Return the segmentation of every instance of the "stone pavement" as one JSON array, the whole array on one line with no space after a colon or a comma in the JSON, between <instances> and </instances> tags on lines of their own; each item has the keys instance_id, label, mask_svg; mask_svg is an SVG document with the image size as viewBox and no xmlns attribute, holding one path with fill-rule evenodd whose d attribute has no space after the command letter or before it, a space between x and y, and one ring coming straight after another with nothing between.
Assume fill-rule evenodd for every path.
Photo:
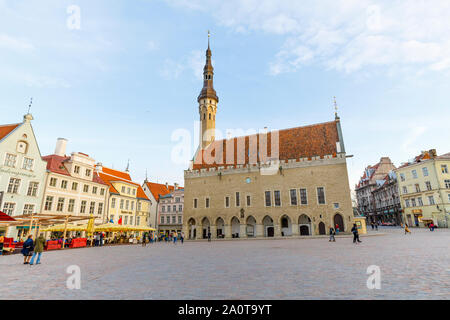
<instances>
[{"instance_id":1,"label":"stone pavement","mask_svg":"<svg viewBox=\"0 0 450 320\"><path fill-rule=\"evenodd\" d=\"M404 235L402 229L386 227L378 231L386 234L374 237L362 237L362 244L354 245L351 238L338 238L334 244L325 239L298 239L192 242L177 245L161 243L141 247L140 245L90 248L48 252L44 253L40 265L35 266L23 265L22 255L0 256L0 299L450 299L450 230L441 229L431 232L426 229L412 229L413 235ZM66 289L66 267L77 264L81 269L81 290ZM369 290L366 285L367 277L366 270L369 265L378 265L381 270L381 289Z\"/></svg>"}]
</instances>

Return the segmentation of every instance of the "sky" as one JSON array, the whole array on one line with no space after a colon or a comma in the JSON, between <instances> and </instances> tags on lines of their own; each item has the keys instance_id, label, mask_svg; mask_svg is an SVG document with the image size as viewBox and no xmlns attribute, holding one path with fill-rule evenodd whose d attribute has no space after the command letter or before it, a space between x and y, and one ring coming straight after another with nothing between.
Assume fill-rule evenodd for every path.
<instances>
[{"instance_id":1,"label":"sky","mask_svg":"<svg viewBox=\"0 0 450 320\"><path fill-rule=\"evenodd\" d=\"M219 97L216 125L217 129L281 129L334 120L333 96L337 100L347 154L354 156L348 160L350 187L354 187L366 166L376 164L382 156L389 156L397 166L425 150L437 149L438 154L450 152L450 37L450 2L446 0L421 1L317 0L133 0L0 0L0 124L21 122L32 96L33 125L42 155L53 154L57 137L68 138L67 153L77 151L87 153L103 165L124 170L130 160L130 172L134 181L143 182L147 172L149 180L183 184L183 170L188 168L188 162L173 161L172 155L179 142L176 132L189 131L193 137L198 113L197 97L202 87L202 71L207 43L207 30L211 31L211 46L215 71L214 85ZM195 144L192 140L186 154L193 155Z\"/></svg>"}]
</instances>

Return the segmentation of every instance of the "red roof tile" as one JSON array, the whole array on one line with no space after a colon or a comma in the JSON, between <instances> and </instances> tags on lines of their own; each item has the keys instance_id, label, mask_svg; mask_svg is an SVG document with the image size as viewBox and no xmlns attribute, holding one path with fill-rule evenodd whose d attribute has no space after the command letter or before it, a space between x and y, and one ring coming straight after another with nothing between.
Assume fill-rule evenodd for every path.
<instances>
[{"instance_id":1,"label":"red roof tile","mask_svg":"<svg viewBox=\"0 0 450 320\"><path fill-rule=\"evenodd\" d=\"M131 181L131 177L129 174L129 173L105 167L102 167L102 172L109 175L115 176L119 178Z\"/></svg>"},{"instance_id":2,"label":"red roof tile","mask_svg":"<svg viewBox=\"0 0 450 320\"><path fill-rule=\"evenodd\" d=\"M137 198L146 199L144 200L149 200L149 199L139 184L132 181L130 175L127 173L107 168L103 167L102 168L102 172L98 172L98 174L103 181L107 183L106 184L110 186L110 192L112 193L119 194L119 191L113 186L112 182L120 181L123 182L129 183L136 186L137 188L137 195L136 193ZM129 178L121 178L127 176ZM116 174L111 174L114 173Z\"/></svg>"},{"instance_id":3,"label":"red roof tile","mask_svg":"<svg viewBox=\"0 0 450 320\"><path fill-rule=\"evenodd\" d=\"M70 174L66 167L65 168L64 162L70 159L70 157L66 157L55 155L48 155L41 158L45 161L47 161L47 170L51 171L52 172L64 175L70 176Z\"/></svg>"},{"instance_id":4,"label":"red roof tile","mask_svg":"<svg viewBox=\"0 0 450 320\"><path fill-rule=\"evenodd\" d=\"M174 186L170 186L170 184L167 188L165 184L154 183L150 182L145 182L145 183L149 189L156 201L159 201L159 197L167 194L175 190Z\"/></svg>"},{"instance_id":5,"label":"red roof tile","mask_svg":"<svg viewBox=\"0 0 450 320\"><path fill-rule=\"evenodd\" d=\"M332 121L324 123L307 126L281 130L279 132L279 160L286 161L290 159L310 158L317 156L334 155L338 152L336 144L339 140L337 130L336 121ZM259 152L260 148L260 137L255 135L215 141L209 145L206 149L198 153L193 166L193 170L222 166L231 166L247 164L257 158L257 161L265 162L264 156L266 153L268 158L272 157L271 142L273 133L269 132L267 135L267 152ZM217 156L221 160L206 161L207 155L216 156L216 152L219 148L222 143L222 154ZM234 149L234 157L233 161L227 161L227 146ZM240 154L238 160L238 141L245 144L244 154ZM257 147L253 150L249 150L250 139L255 139Z\"/></svg>"},{"instance_id":6,"label":"red roof tile","mask_svg":"<svg viewBox=\"0 0 450 320\"><path fill-rule=\"evenodd\" d=\"M17 124L1 125L0 126L0 140L1 140L5 137L20 125L20 123Z\"/></svg>"}]
</instances>

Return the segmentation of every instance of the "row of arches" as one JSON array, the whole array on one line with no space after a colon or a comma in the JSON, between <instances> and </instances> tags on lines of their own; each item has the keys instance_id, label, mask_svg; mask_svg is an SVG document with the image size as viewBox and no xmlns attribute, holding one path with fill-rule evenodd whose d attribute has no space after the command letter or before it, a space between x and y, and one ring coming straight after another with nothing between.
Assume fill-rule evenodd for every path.
<instances>
[{"instance_id":1,"label":"row of arches","mask_svg":"<svg viewBox=\"0 0 450 320\"><path fill-rule=\"evenodd\" d=\"M265 215L258 225L257 218L251 215L244 220L235 216L231 218L228 225L222 217L216 218L213 225L208 217L204 217L199 223L193 218L188 219L188 237L192 239L202 238L207 239L210 232L212 238L224 238L226 235L226 228L229 228L227 236L236 237L255 237L257 236L272 237L276 236L276 227L280 227L280 236L290 236L294 235L307 236L315 234L322 235L327 234L326 226L323 221L319 221L315 226L307 214L301 214L295 222L295 227L291 218L287 215L282 215L276 224L270 215ZM333 218L333 227L338 225L341 231L345 231L344 220L342 214L336 213ZM258 230L258 227L263 229Z\"/></svg>"}]
</instances>

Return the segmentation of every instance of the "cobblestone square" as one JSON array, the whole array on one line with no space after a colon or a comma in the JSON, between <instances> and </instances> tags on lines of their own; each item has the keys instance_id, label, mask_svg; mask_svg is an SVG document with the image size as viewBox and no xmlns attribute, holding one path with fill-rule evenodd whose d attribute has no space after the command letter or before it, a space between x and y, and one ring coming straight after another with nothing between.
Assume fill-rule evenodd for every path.
<instances>
[{"instance_id":1,"label":"cobblestone square","mask_svg":"<svg viewBox=\"0 0 450 320\"><path fill-rule=\"evenodd\" d=\"M380 228L378 236L363 236L361 244L355 245L350 237L338 237L335 243L330 243L327 238L302 239L221 241L205 242L201 241L176 244L156 243L143 248L139 245L91 248L49 252L44 252L39 266L23 265L23 255L0 256L0 299L448 299L450 295L450 231L442 229L431 232L425 229L412 229L412 235L404 235L401 228ZM71 265L78 265L81 270L81 290L70 290L66 288L67 273L66 268ZM369 265L378 265L381 270L381 289L368 290L366 283L368 276L366 272ZM376 234L369 230L369 235Z\"/></svg>"}]
</instances>

